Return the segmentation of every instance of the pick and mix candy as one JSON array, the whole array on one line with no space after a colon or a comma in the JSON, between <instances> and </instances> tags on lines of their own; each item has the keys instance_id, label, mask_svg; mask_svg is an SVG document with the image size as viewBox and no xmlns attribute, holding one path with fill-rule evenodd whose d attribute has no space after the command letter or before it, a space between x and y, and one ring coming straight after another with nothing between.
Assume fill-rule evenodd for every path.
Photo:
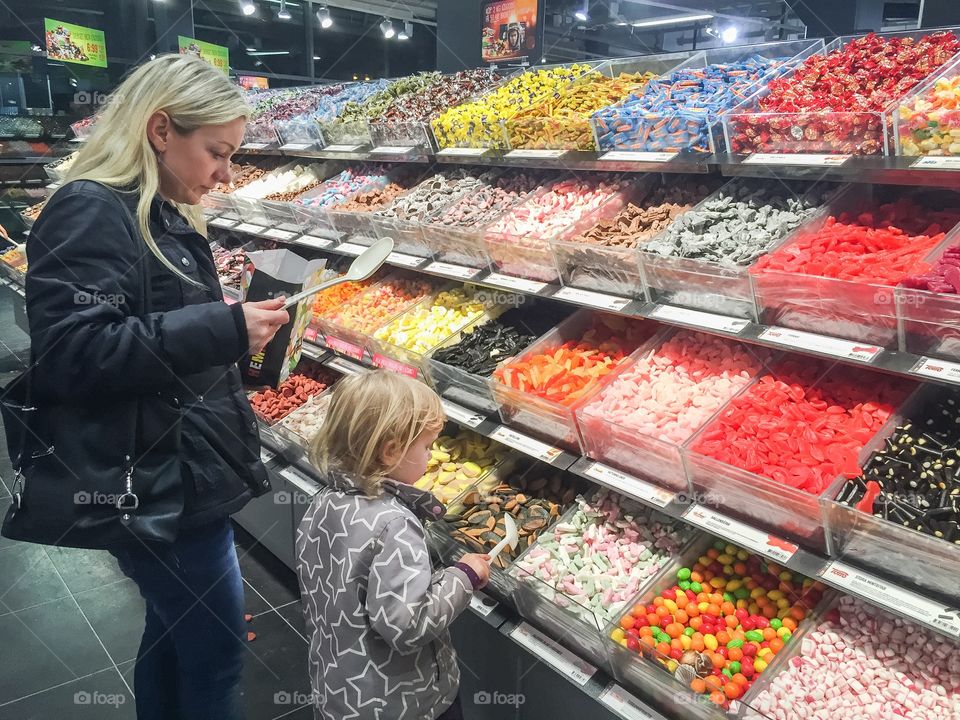
<instances>
[{"instance_id":1,"label":"pick and mix candy","mask_svg":"<svg viewBox=\"0 0 960 720\"><path fill-rule=\"evenodd\" d=\"M280 422L280 426L296 434L307 444L311 442L318 431L328 411L333 396L329 393L312 396L300 407L289 414Z\"/></svg>"},{"instance_id":2,"label":"pick and mix candy","mask_svg":"<svg viewBox=\"0 0 960 720\"><path fill-rule=\"evenodd\" d=\"M657 347L651 349L621 373L583 409L585 419L592 417L602 419L627 435L638 433L676 444L683 443L727 401L760 371L764 354L729 340L689 330L681 330Z\"/></svg>"},{"instance_id":3,"label":"pick and mix candy","mask_svg":"<svg viewBox=\"0 0 960 720\"><path fill-rule=\"evenodd\" d=\"M933 87L907 104L898 107L899 124L900 154L908 156L930 155L935 156L953 156L960 155L960 73L949 77L939 77Z\"/></svg>"},{"instance_id":4,"label":"pick and mix candy","mask_svg":"<svg viewBox=\"0 0 960 720\"><path fill-rule=\"evenodd\" d=\"M642 91L645 84L656 76L652 72L622 73L616 78L610 78L600 73L589 73L561 92L518 114L506 124L511 148L547 148L573 150L594 150L596 145L593 132L588 120L595 111L618 102L628 95Z\"/></svg>"},{"instance_id":5,"label":"pick and mix candy","mask_svg":"<svg viewBox=\"0 0 960 720\"><path fill-rule=\"evenodd\" d=\"M642 93L632 95L618 105L600 110L594 115L600 150L666 151L677 152L688 148L703 152L710 151L710 128L722 113L744 100L757 82L781 65L783 61L754 56L735 63L709 65L705 67L681 69L647 83Z\"/></svg>"},{"instance_id":6,"label":"pick and mix candy","mask_svg":"<svg viewBox=\"0 0 960 720\"><path fill-rule=\"evenodd\" d=\"M408 193L400 197L388 207L377 212L378 216L409 221L420 221L443 208L461 193L479 188L492 176L483 170L468 168L461 168L456 170L440 172L423 181Z\"/></svg>"},{"instance_id":7,"label":"pick and mix candy","mask_svg":"<svg viewBox=\"0 0 960 720\"><path fill-rule=\"evenodd\" d=\"M815 232L803 233L793 242L760 259L751 271L759 273L769 270L814 275L881 285L895 285L909 273L925 268L922 260L945 238L945 233L960 220L960 210L935 211L922 207L909 198L902 198L896 202L865 210L856 215L846 213L828 218L826 225Z\"/></svg>"},{"instance_id":8,"label":"pick and mix candy","mask_svg":"<svg viewBox=\"0 0 960 720\"><path fill-rule=\"evenodd\" d=\"M837 502L920 532L960 545L960 480L957 476L960 464L960 395L954 388L937 388L937 393L928 395L922 405L902 424L897 427L881 448L873 453L858 477L848 480L836 498Z\"/></svg>"},{"instance_id":9,"label":"pick and mix candy","mask_svg":"<svg viewBox=\"0 0 960 720\"><path fill-rule=\"evenodd\" d=\"M470 487L507 457L507 450L496 442L472 432L464 430L455 437L445 435L438 438L432 445L426 473L414 484L417 488L430 491L443 503L447 504Z\"/></svg>"},{"instance_id":10,"label":"pick and mix candy","mask_svg":"<svg viewBox=\"0 0 960 720\"><path fill-rule=\"evenodd\" d=\"M907 37L883 37L872 33L852 40L843 47L826 55L810 55L795 71L769 83L769 93L759 100L756 111L731 117L730 144L734 153L777 152L862 154L878 154L884 151L884 112L889 104L901 97L960 50L960 41L952 31L930 33L917 40Z\"/></svg>"},{"instance_id":11,"label":"pick and mix candy","mask_svg":"<svg viewBox=\"0 0 960 720\"><path fill-rule=\"evenodd\" d=\"M508 170L494 180L483 181L480 185L467 191L457 200L451 203L427 220L431 224L453 227L468 227L491 221L538 189L551 178L551 174L530 170Z\"/></svg>"},{"instance_id":12,"label":"pick and mix candy","mask_svg":"<svg viewBox=\"0 0 960 720\"><path fill-rule=\"evenodd\" d=\"M732 401L704 430L691 447L692 451L818 496L840 474L852 479L860 475L859 454L865 444L875 435L913 387L909 381L843 366L831 367L822 361L790 359L782 362Z\"/></svg>"},{"instance_id":13,"label":"pick and mix candy","mask_svg":"<svg viewBox=\"0 0 960 720\"><path fill-rule=\"evenodd\" d=\"M319 365L315 366L298 367L298 371L293 373L276 388L265 388L251 395L250 404L256 413L270 422L275 422L284 418L294 410L302 405L312 397L318 395L335 381L335 376Z\"/></svg>"},{"instance_id":14,"label":"pick and mix candy","mask_svg":"<svg viewBox=\"0 0 960 720\"><path fill-rule=\"evenodd\" d=\"M335 312L345 303L358 296L379 279L375 276L363 281L347 281L331 287L316 294L312 307L312 313L315 318L319 318Z\"/></svg>"},{"instance_id":15,"label":"pick and mix candy","mask_svg":"<svg viewBox=\"0 0 960 720\"><path fill-rule=\"evenodd\" d=\"M822 621L802 638L799 652L780 668L768 686L754 698L742 717L752 720L773 717L784 720L819 720L823 718L901 718L912 720L935 720L960 717L960 657L953 642L941 635L909 621L891 615L853 596L843 596Z\"/></svg>"},{"instance_id":16,"label":"pick and mix candy","mask_svg":"<svg viewBox=\"0 0 960 720\"><path fill-rule=\"evenodd\" d=\"M470 147L506 147L506 141L499 121L511 119L516 113L537 103L543 98L553 94L572 80L591 70L589 65L576 64L567 67L532 69L513 79L491 92L474 101L463 103L446 111L432 122L432 128L440 148L465 146Z\"/></svg>"},{"instance_id":17,"label":"pick and mix candy","mask_svg":"<svg viewBox=\"0 0 960 720\"><path fill-rule=\"evenodd\" d=\"M458 287L438 294L431 303L420 305L375 332L373 338L418 353L423 354L434 348L452 335L483 315L485 308L484 303L478 300L473 292Z\"/></svg>"},{"instance_id":18,"label":"pick and mix candy","mask_svg":"<svg viewBox=\"0 0 960 720\"><path fill-rule=\"evenodd\" d=\"M577 496L577 510L543 534L530 551L516 562L511 571L518 578L591 624L605 623L613 619L622 607L673 558L693 533L692 528L606 489L601 489L590 501Z\"/></svg>"},{"instance_id":19,"label":"pick and mix candy","mask_svg":"<svg viewBox=\"0 0 960 720\"><path fill-rule=\"evenodd\" d=\"M381 184L386 184L389 170L385 166L371 165L362 165L355 168L347 168L336 176L324 182L317 193L310 193L309 197L300 196L294 199L299 204L314 208L335 206L341 204L360 191L372 185Z\"/></svg>"},{"instance_id":20,"label":"pick and mix candy","mask_svg":"<svg viewBox=\"0 0 960 720\"><path fill-rule=\"evenodd\" d=\"M729 267L748 266L769 249L773 244L814 214L817 204L803 192L808 188L802 185L788 185L755 180L738 180L721 189L718 196L704 203L702 207L682 214L664 232L641 247L645 252L665 256L702 260Z\"/></svg>"},{"instance_id":21,"label":"pick and mix candy","mask_svg":"<svg viewBox=\"0 0 960 720\"><path fill-rule=\"evenodd\" d=\"M328 316L331 324L351 330L361 334L371 334L390 318L427 297L433 291L433 286L425 280L417 279L395 279L387 280L344 305L336 312Z\"/></svg>"},{"instance_id":22,"label":"pick and mix candy","mask_svg":"<svg viewBox=\"0 0 960 720\"><path fill-rule=\"evenodd\" d=\"M822 598L823 588L820 583L777 566L736 546L717 540L693 566L679 568L674 585L664 590L648 604L637 604L620 619L620 627L612 632L611 639L630 650L653 656L680 682L717 705L727 707L731 701L741 698L772 661L791 641L793 635Z\"/></svg>"}]
</instances>

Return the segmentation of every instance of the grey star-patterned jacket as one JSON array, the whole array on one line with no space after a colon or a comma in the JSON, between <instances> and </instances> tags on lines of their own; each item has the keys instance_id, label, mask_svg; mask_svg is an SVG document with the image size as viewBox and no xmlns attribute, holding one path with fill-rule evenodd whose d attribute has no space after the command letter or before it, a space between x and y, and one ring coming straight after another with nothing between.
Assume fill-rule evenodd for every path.
<instances>
[{"instance_id":1,"label":"grey star-patterned jacket","mask_svg":"<svg viewBox=\"0 0 960 720\"><path fill-rule=\"evenodd\" d=\"M431 493L387 479L382 496L370 499L343 475L331 473L328 486L313 499L297 532L298 574L307 629L311 635L309 661L316 720L432 720L451 704L459 689L459 670L448 627L467 606L473 589L468 574L456 567L433 571L421 520L442 517L443 507Z\"/></svg>"}]
</instances>

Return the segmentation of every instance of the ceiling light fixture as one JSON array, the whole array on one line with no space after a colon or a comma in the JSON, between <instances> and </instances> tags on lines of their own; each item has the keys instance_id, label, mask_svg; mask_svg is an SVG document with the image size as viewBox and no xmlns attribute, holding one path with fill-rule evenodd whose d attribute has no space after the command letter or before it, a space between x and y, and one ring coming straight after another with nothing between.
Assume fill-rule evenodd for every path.
<instances>
[{"instance_id":1,"label":"ceiling light fixture","mask_svg":"<svg viewBox=\"0 0 960 720\"><path fill-rule=\"evenodd\" d=\"M256 11L256 7L251 0L240 0L240 8L243 15L248 16L253 15Z\"/></svg>"},{"instance_id":2,"label":"ceiling light fixture","mask_svg":"<svg viewBox=\"0 0 960 720\"><path fill-rule=\"evenodd\" d=\"M672 17L637 21L631 23L633 27L637 28L658 26L663 25L682 24L712 19L714 16L711 14L701 14L699 15L676 16Z\"/></svg>"},{"instance_id":3,"label":"ceiling light fixture","mask_svg":"<svg viewBox=\"0 0 960 720\"><path fill-rule=\"evenodd\" d=\"M398 40L408 40L413 34L413 23L405 20L403 29L399 32L397 36Z\"/></svg>"},{"instance_id":4,"label":"ceiling light fixture","mask_svg":"<svg viewBox=\"0 0 960 720\"><path fill-rule=\"evenodd\" d=\"M325 6L321 6L316 15L322 29L329 29L334 23L334 22L329 9Z\"/></svg>"},{"instance_id":5,"label":"ceiling light fixture","mask_svg":"<svg viewBox=\"0 0 960 720\"><path fill-rule=\"evenodd\" d=\"M739 33L738 28L734 26L730 26L723 29L720 34L720 37L723 43L730 44L737 40Z\"/></svg>"},{"instance_id":6,"label":"ceiling light fixture","mask_svg":"<svg viewBox=\"0 0 960 720\"><path fill-rule=\"evenodd\" d=\"M391 20L385 18L380 24L380 28L383 35L386 39L390 39L394 37L396 33Z\"/></svg>"},{"instance_id":7,"label":"ceiling light fixture","mask_svg":"<svg viewBox=\"0 0 960 720\"><path fill-rule=\"evenodd\" d=\"M281 0L280 4L280 8L277 14L278 19L285 20L291 20L292 16L286 5L286 0Z\"/></svg>"},{"instance_id":8,"label":"ceiling light fixture","mask_svg":"<svg viewBox=\"0 0 960 720\"><path fill-rule=\"evenodd\" d=\"M314 61L319 61L322 59L321 56L318 56L314 55L313 58Z\"/></svg>"},{"instance_id":9,"label":"ceiling light fixture","mask_svg":"<svg viewBox=\"0 0 960 720\"><path fill-rule=\"evenodd\" d=\"M248 55L256 57L265 56L270 56L289 55L291 51L287 50L281 50L277 51L262 51L248 52Z\"/></svg>"},{"instance_id":10,"label":"ceiling light fixture","mask_svg":"<svg viewBox=\"0 0 960 720\"><path fill-rule=\"evenodd\" d=\"M583 6L579 9L574 12L574 16L578 21L585 22L589 20L588 3L584 2Z\"/></svg>"}]
</instances>

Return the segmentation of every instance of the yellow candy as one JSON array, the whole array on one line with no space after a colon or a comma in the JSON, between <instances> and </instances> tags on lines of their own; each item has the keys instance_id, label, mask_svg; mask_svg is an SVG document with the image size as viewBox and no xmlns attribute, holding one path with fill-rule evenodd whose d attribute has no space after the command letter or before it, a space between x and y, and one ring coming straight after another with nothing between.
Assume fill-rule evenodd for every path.
<instances>
[{"instance_id":1,"label":"yellow candy","mask_svg":"<svg viewBox=\"0 0 960 720\"><path fill-rule=\"evenodd\" d=\"M757 659L754 663L755 672L760 673L767 668L768 662L762 659Z\"/></svg>"},{"instance_id":2,"label":"yellow candy","mask_svg":"<svg viewBox=\"0 0 960 720\"><path fill-rule=\"evenodd\" d=\"M703 641L706 648L712 651L717 649L718 645L718 641L716 637L712 634L704 635Z\"/></svg>"}]
</instances>

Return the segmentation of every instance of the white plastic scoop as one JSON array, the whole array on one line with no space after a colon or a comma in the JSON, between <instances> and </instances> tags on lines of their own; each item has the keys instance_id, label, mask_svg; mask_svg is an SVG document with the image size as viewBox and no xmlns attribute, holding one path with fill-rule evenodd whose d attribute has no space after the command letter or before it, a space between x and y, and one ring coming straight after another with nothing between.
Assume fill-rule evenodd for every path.
<instances>
[{"instance_id":1,"label":"white plastic scoop","mask_svg":"<svg viewBox=\"0 0 960 720\"><path fill-rule=\"evenodd\" d=\"M503 549L509 544L511 550L515 549L519 541L519 536L516 524L512 516L508 514L504 514L505 537L488 553L491 565Z\"/></svg>"},{"instance_id":2,"label":"white plastic scoop","mask_svg":"<svg viewBox=\"0 0 960 720\"><path fill-rule=\"evenodd\" d=\"M345 274L341 276L319 284L295 294L286 300L283 309L287 309L297 304L303 299L341 283L351 281L357 282L368 278L379 269L393 250L394 244L392 238L384 238L377 241L361 254L356 257Z\"/></svg>"}]
</instances>

